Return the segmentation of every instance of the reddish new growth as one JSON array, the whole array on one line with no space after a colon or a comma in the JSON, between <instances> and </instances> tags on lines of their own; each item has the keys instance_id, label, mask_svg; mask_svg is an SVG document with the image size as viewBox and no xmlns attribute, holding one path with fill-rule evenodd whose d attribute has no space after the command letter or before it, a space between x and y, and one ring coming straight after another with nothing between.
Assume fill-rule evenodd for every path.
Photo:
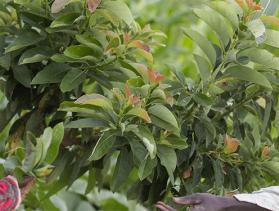
<instances>
[{"instance_id":1,"label":"reddish new growth","mask_svg":"<svg viewBox=\"0 0 279 211\"><path fill-rule=\"evenodd\" d=\"M143 41L139 40L135 40L132 42L135 47L142 49L148 52L151 52L151 50L149 46L143 43Z\"/></svg>"},{"instance_id":2,"label":"reddish new growth","mask_svg":"<svg viewBox=\"0 0 279 211\"><path fill-rule=\"evenodd\" d=\"M252 0L246 0L248 7L252 9L253 10L261 10L262 8L261 4L258 4L256 3Z\"/></svg>"},{"instance_id":3,"label":"reddish new growth","mask_svg":"<svg viewBox=\"0 0 279 211\"><path fill-rule=\"evenodd\" d=\"M261 4L258 4L252 0L246 0L246 2L243 0L235 0L239 5L241 8L244 8L246 5L251 9L255 11L256 10L262 10L262 8Z\"/></svg>"},{"instance_id":4,"label":"reddish new growth","mask_svg":"<svg viewBox=\"0 0 279 211\"><path fill-rule=\"evenodd\" d=\"M128 33L126 31L123 35L123 39L125 44L129 43L130 39L130 37Z\"/></svg>"},{"instance_id":5,"label":"reddish new growth","mask_svg":"<svg viewBox=\"0 0 279 211\"><path fill-rule=\"evenodd\" d=\"M151 83L158 83L166 78L158 72L154 70L150 69L148 71L149 79Z\"/></svg>"},{"instance_id":6,"label":"reddish new growth","mask_svg":"<svg viewBox=\"0 0 279 211\"><path fill-rule=\"evenodd\" d=\"M128 84L126 82L125 87L125 93L127 100L128 98L128 103L134 105L135 105L139 104L141 100L140 101L140 97L136 96L133 95Z\"/></svg>"}]
</instances>

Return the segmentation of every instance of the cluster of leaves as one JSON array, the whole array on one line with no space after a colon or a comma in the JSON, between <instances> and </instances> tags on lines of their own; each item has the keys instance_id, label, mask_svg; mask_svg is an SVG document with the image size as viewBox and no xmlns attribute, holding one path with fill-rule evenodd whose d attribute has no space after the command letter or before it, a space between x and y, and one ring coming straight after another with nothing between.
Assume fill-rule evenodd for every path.
<instances>
[{"instance_id":1,"label":"cluster of leaves","mask_svg":"<svg viewBox=\"0 0 279 211\"><path fill-rule=\"evenodd\" d=\"M260 5L250 0L224 1L203 1L191 10L197 22L202 22L206 30L204 34L192 27L183 29L186 40L192 40L196 45L194 56L199 74L193 78L187 77L173 67L169 67L169 76L165 77L154 70L152 47L161 46L156 37L164 38L164 34L153 30L148 26L141 28L134 20L129 8L120 0L87 1L61 0L50 1L42 0L27 1L23 0L6 0L0 3L0 132L2 161L0 165L2 175L12 173L20 180L26 175L38 178L37 186L26 197L25 206L30 209L40 208L49 210L64 209L61 200L80 201L79 205L67 204L68 210L90 210L91 204L102 210L134 210L135 203L120 195L96 189L106 189L119 192L131 199L150 205L162 198L174 195L182 195L198 191L205 191L224 194L233 190L253 190L261 186L273 184L278 181L279 165L277 140L279 136L278 114L279 60L276 56L279 47L277 26L279 21L273 15L279 3L262 0ZM76 183L81 182L86 186L79 192ZM61 189L72 186L69 192L63 191L53 197ZM138 206L139 211L145 209Z\"/></svg>"}]
</instances>

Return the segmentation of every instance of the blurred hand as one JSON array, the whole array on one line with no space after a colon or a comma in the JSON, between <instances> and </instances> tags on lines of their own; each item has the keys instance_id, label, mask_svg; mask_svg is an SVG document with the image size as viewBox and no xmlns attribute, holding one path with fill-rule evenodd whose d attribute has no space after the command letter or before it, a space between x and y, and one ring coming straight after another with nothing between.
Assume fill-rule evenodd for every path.
<instances>
[{"instance_id":1,"label":"blurred hand","mask_svg":"<svg viewBox=\"0 0 279 211\"><path fill-rule=\"evenodd\" d=\"M269 211L265 209L253 204L244 202L237 201L235 198L223 197L213 195L204 193L198 193L200 194L195 194L188 196L181 197L177 198L173 198L173 200L176 204L192 206L192 207L191 211ZM162 202L158 202L155 206L160 210L163 211L175 211L175 209L169 206Z\"/></svg>"}]
</instances>

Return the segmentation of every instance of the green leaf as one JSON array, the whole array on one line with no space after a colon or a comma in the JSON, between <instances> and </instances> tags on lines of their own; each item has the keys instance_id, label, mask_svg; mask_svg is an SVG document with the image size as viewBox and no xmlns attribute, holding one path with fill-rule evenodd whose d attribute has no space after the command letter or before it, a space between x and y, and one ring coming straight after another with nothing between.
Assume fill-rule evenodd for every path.
<instances>
[{"instance_id":1,"label":"green leaf","mask_svg":"<svg viewBox=\"0 0 279 211\"><path fill-rule=\"evenodd\" d=\"M278 177L277 177L279 173L279 162L275 161L266 161L262 163L262 167L261 165L263 171L265 171L265 172L278 180Z\"/></svg>"},{"instance_id":2,"label":"green leaf","mask_svg":"<svg viewBox=\"0 0 279 211\"><path fill-rule=\"evenodd\" d=\"M112 190L115 191L119 190L119 189L121 186L127 179L130 173L133 168L133 163L131 162L132 158L132 153L127 151L127 149L122 149L124 150L121 150L119 155L117 161L113 175L111 186Z\"/></svg>"},{"instance_id":3,"label":"green leaf","mask_svg":"<svg viewBox=\"0 0 279 211\"><path fill-rule=\"evenodd\" d=\"M152 174L153 170L157 165L157 158L153 159L152 160L149 156L147 157L143 160L142 161L139 168L138 173L139 178L141 181L148 177L148 176Z\"/></svg>"},{"instance_id":4,"label":"green leaf","mask_svg":"<svg viewBox=\"0 0 279 211\"><path fill-rule=\"evenodd\" d=\"M117 200L113 198L109 198L104 200L101 202L101 207L103 211L112 211L110 210L119 211L129 211L128 207L125 204L121 203Z\"/></svg>"},{"instance_id":5,"label":"green leaf","mask_svg":"<svg viewBox=\"0 0 279 211\"><path fill-rule=\"evenodd\" d=\"M274 56L273 54L268 51L264 49L254 48L249 48L247 49L246 49L237 54L237 57L248 57L252 62L263 65L264 67L279 70L279 58Z\"/></svg>"},{"instance_id":6,"label":"green leaf","mask_svg":"<svg viewBox=\"0 0 279 211\"><path fill-rule=\"evenodd\" d=\"M66 13L59 16L51 23L50 28L54 28L67 26L71 26L74 22L79 16L81 14L74 12L70 13Z\"/></svg>"},{"instance_id":7,"label":"green leaf","mask_svg":"<svg viewBox=\"0 0 279 211\"><path fill-rule=\"evenodd\" d=\"M184 33L189 37L195 42L197 43L197 44L201 49L205 55L206 55L210 62L213 68L215 66L216 60L216 53L214 48L212 44L204 37L199 33L190 29L184 29Z\"/></svg>"},{"instance_id":8,"label":"green leaf","mask_svg":"<svg viewBox=\"0 0 279 211\"><path fill-rule=\"evenodd\" d=\"M26 146L25 144L26 155L25 159L23 161L23 165L22 167L26 172L31 171L32 171L34 167L36 164L36 148L32 142L37 140L36 139L30 132L27 132L26 139Z\"/></svg>"},{"instance_id":9,"label":"green leaf","mask_svg":"<svg viewBox=\"0 0 279 211\"><path fill-rule=\"evenodd\" d=\"M206 95L201 93L196 93L198 94L194 94L193 97L194 101L199 105L206 106L211 106L214 102L211 98Z\"/></svg>"},{"instance_id":10,"label":"green leaf","mask_svg":"<svg viewBox=\"0 0 279 211\"><path fill-rule=\"evenodd\" d=\"M178 124L176 119L169 109L162 105L158 104L156 104L148 109L149 114L151 114L151 117L152 123L159 127L163 128L167 130L175 132L179 132L180 128L179 130Z\"/></svg>"},{"instance_id":11,"label":"green leaf","mask_svg":"<svg viewBox=\"0 0 279 211\"><path fill-rule=\"evenodd\" d=\"M88 180L87 186L85 191L85 195L86 194L90 193L95 186L96 184L96 170L93 168L92 167L89 171Z\"/></svg>"},{"instance_id":12,"label":"green leaf","mask_svg":"<svg viewBox=\"0 0 279 211\"><path fill-rule=\"evenodd\" d=\"M260 20L262 19L257 19L253 20L247 23L247 26L254 36L257 44L260 44L264 42L265 40L265 34L266 28L262 21Z\"/></svg>"},{"instance_id":13,"label":"green leaf","mask_svg":"<svg viewBox=\"0 0 279 211\"><path fill-rule=\"evenodd\" d=\"M56 158L59 152L59 148L64 136L64 128L63 123L58 123L53 129L52 134L52 138L51 143L48 149L47 153L46 162L51 164Z\"/></svg>"},{"instance_id":14,"label":"green leaf","mask_svg":"<svg viewBox=\"0 0 279 211\"><path fill-rule=\"evenodd\" d=\"M108 126L106 122L98 119L88 118L84 118L86 119L81 119L74 121L69 122L65 127L66 128L77 128L75 129L82 128L101 128L106 127Z\"/></svg>"},{"instance_id":15,"label":"green leaf","mask_svg":"<svg viewBox=\"0 0 279 211\"><path fill-rule=\"evenodd\" d=\"M223 47L225 50L225 48L229 42L231 37L227 29L228 28L225 23L224 18L221 17L218 13L213 10L209 8L203 9L194 9L194 13L211 27L216 33L220 39Z\"/></svg>"},{"instance_id":16,"label":"green leaf","mask_svg":"<svg viewBox=\"0 0 279 211\"><path fill-rule=\"evenodd\" d=\"M213 160L212 162L214 173L216 186L218 187L222 187L224 184L224 175L222 165L223 164L219 161L221 160Z\"/></svg>"},{"instance_id":17,"label":"green leaf","mask_svg":"<svg viewBox=\"0 0 279 211\"><path fill-rule=\"evenodd\" d=\"M151 123L151 120L147 112L147 111L142 108L138 107L135 107L128 111L126 115L130 115L138 117L144 120L148 123Z\"/></svg>"},{"instance_id":18,"label":"green leaf","mask_svg":"<svg viewBox=\"0 0 279 211\"><path fill-rule=\"evenodd\" d=\"M176 136L167 136L169 137L165 137L158 142L157 144L166 146L172 148L182 150L188 147L188 145L186 141L186 138L184 138Z\"/></svg>"},{"instance_id":19,"label":"green leaf","mask_svg":"<svg viewBox=\"0 0 279 211\"><path fill-rule=\"evenodd\" d=\"M206 59L205 58L198 55L194 55L194 57L196 61L200 75L201 78L204 84L206 82L210 79L211 72L211 68L210 65Z\"/></svg>"},{"instance_id":20,"label":"green leaf","mask_svg":"<svg viewBox=\"0 0 279 211\"><path fill-rule=\"evenodd\" d=\"M98 94L92 94L88 95L84 95L79 98L74 102L80 104L85 104L92 105L97 107L104 108L109 110L113 110L113 107L109 99L102 95Z\"/></svg>"},{"instance_id":21,"label":"green leaf","mask_svg":"<svg viewBox=\"0 0 279 211\"><path fill-rule=\"evenodd\" d=\"M118 1L105 1L103 4L104 8L106 8L108 10L120 19L124 21L127 25L131 25L134 21L133 17L130 11L130 10L126 4L122 1L116 0Z\"/></svg>"},{"instance_id":22,"label":"green leaf","mask_svg":"<svg viewBox=\"0 0 279 211\"><path fill-rule=\"evenodd\" d=\"M29 49L24 52L21 56L19 60L19 63L20 65L29 63L33 63L40 62L49 58L51 54L50 49L49 49L46 47L37 47L35 48Z\"/></svg>"},{"instance_id":23,"label":"green leaf","mask_svg":"<svg viewBox=\"0 0 279 211\"><path fill-rule=\"evenodd\" d=\"M133 159L136 166L140 166L143 160L147 157L148 153L148 152L144 145L138 140L134 140L136 139L129 138L128 140L131 147L131 149L133 153Z\"/></svg>"},{"instance_id":24,"label":"green leaf","mask_svg":"<svg viewBox=\"0 0 279 211\"><path fill-rule=\"evenodd\" d=\"M177 159L176 154L174 149L164 146L158 146L158 156L161 162L161 163L166 169L168 173L172 184L174 184L174 176L173 174L176 168L177 163Z\"/></svg>"},{"instance_id":25,"label":"green leaf","mask_svg":"<svg viewBox=\"0 0 279 211\"><path fill-rule=\"evenodd\" d=\"M15 66L13 69L14 78L24 86L28 88L32 87L31 86L32 71L25 66Z\"/></svg>"},{"instance_id":26,"label":"green leaf","mask_svg":"<svg viewBox=\"0 0 279 211\"><path fill-rule=\"evenodd\" d=\"M51 63L45 67L33 78L31 84L42 84L53 83L57 83L61 82L61 81L67 72L68 71L69 71L71 67L69 65L57 63Z\"/></svg>"},{"instance_id":27,"label":"green leaf","mask_svg":"<svg viewBox=\"0 0 279 211\"><path fill-rule=\"evenodd\" d=\"M97 52L98 52L98 55L102 55L103 53L102 45L94 36L94 35L87 33L83 33L85 34L79 35L80 34L76 35L76 37L77 41L82 44L93 49Z\"/></svg>"},{"instance_id":28,"label":"green leaf","mask_svg":"<svg viewBox=\"0 0 279 211\"><path fill-rule=\"evenodd\" d=\"M41 148L42 146L41 156L37 156L41 158L40 159L37 163L36 161L37 164L42 162L45 161L46 155L47 157L48 150L50 146L51 145L53 132L51 128L49 127L45 129L43 134L38 140L37 144L38 148Z\"/></svg>"},{"instance_id":29,"label":"green leaf","mask_svg":"<svg viewBox=\"0 0 279 211\"><path fill-rule=\"evenodd\" d=\"M0 57L0 67L2 67L6 70L9 70L11 62L11 58L10 54L7 54Z\"/></svg>"},{"instance_id":30,"label":"green leaf","mask_svg":"<svg viewBox=\"0 0 279 211\"><path fill-rule=\"evenodd\" d=\"M62 111L71 112L75 112L79 113L86 114L90 115L91 117L95 117L101 120L104 120L108 122L112 119L109 118L111 117L105 114L107 113L104 113L103 109L100 108L92 105L87 104L81 105L83 104L79 104L72 102L66 102L68 101L61 103L60 106L59 110Z\"/></svg>"},{"instance_id":31,"label":"green leaf","mask_svg":"<svg viewBox=\"0 0 279 211\"><path fill-rule=\"evenodd\" d=\"M262 6L263 7L262 14L270 15L271 16L275 15L277 10L278 10L279 4L279 2L276 0L260 0L260 3Z\"/></svg>"},{"instance_id":32,"label":"green leaf","mask_svg":"<svg viewBox=\"0 0 279 211\"><path fill-rule=\"evenodd\" d=\"M156 143L154 139L153 135L148 128L143 126L140 126L136 129L132 131L141 139L141 140L145 146L152 160L153 159L156 157L157 150Z\"/></svg>"},{"instance_id":33,"label":"green leaf","mask_svg":"<svg viewBox=\"0 0 279 211\"><path fill-rule=\"evenodd\" d=\"M62 92L67 92L72 90L79 86L85 79L86 75L86 72L81 70L82 69L73 69L69 71L68 72L64 77L62 80L61 85L60 83L60 88Z\"/></svg>"},{"instance_id":34,"label":"green leaf","mask_svg":"<svg viewBox=\"0 0 279 211\"><path fill-rule=\"evenodd\" d=\"M85 60L96 62L98 61L97 57L98 57L101 55L99 51L96 50L86 46L82 45L71 45L73 46L69 46L64 52L65 56L69 57L74 59Z\"/></svg>"},{"instance_id":35,"label":"green leaf","mask_svg":"<svg viewBox=\"0 0 279 211\"><path fill-rule=\"evenodd\" d=\"M226 18L228 20L229 20L232 25L233 25L234 29L237 29L239 25L239 20L237 12L233 6L233 5L224 1L213 1L209 3L209 6L216 11Z\"/></svg>"},{"instance_id":36,"label":"green leaf","mask_svg":"<svg viewBox=\"0 0 279 211\"><path fill-rule=\"evenodd\" d=\"M264 75L257 71L248 67L240 66L231 66L233 67L229 67L225 72L225 76L230 77L236 78L236 79L248 81L259 85L269 89L272 89L272 87L270 83L266 78Z\"/></svg>"},{"instance_id":37,"label":"green leaf","mask_svg":"<svg viewBox=\"0 0 279 211\"><path fill-rule=\"evenodd\" d=\"M38 33L30 31L29 31L27 32L20 33L18 37L5 49L5 53L6 53L21 49L25 47L30 46L35 44L45 38L41 36Z\"/></svg>"},{"instance_id":38,"label":"green leaf","mask_svg":"<svg viewBox=\"0 0 279 211\"><path fill-rule=\"evenodd\" d=\"M89 161L95 160L99 160L100 159L110 150L114 143L116 139L115 133L110 131L106 131L108 132L104 132L102 136L100 137L91 154L89 158Z\"/></svg>"},{"instance_id":39,"label":"green leaf","mask_svg":"<svg viewBox=\"0 0 279 211\"><path fill-rule=\"evenodd\" d=\"M154 62L153 55L145 50L143 49L139 49L138 47L135 51L135 53L144 58L148 63L148 64L152 65Z\"/></svg>"},{"instance_id":40,"label":"green leaf","mask_svg":"<svg viewBox=\"0 0 279 211\"><path fill-rule=\"evenodd\" d=\"M278 39L279 35L279 31L277 31L270 29L266 29L266 39L264 43L273 47L279 48L279 41Z\"/></svg>"}]
</instances>

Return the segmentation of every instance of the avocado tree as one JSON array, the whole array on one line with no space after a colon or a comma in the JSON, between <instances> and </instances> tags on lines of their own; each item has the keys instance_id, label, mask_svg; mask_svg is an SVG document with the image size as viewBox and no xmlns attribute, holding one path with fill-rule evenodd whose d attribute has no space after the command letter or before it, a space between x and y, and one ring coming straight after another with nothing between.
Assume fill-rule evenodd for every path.
<instances>
[{"instance_id":1,"label":"avocado tree","mask_svg":"<svg viewBox=\"0 0 279 211\"><path fill-rule=\"evenodd\" d=\"M226 194L232 191L249 191L278 182L279 167L278 148L279 127L278 122L278 74L279 66L278 49L278 19L274 16L278 3L274 1L263 1L259 4L250 0L224 1L205 1L194 5L191 11L194 25L182 28L186 40L196 45L193 55L198 73L194 78L187 77L173 66L168 66L169 74L164 76L154 69L152 49L160 47L166 37L163 33L137 23L126 4L120 0L54 0L5 0L0 3L0 127L1 177L11 173L21 182L27 177L33 179L21 209L63 210L63 205L69 210L145 210L138 202L150 208L157 200L165 200L174 195L183 195L198 191ZM202 24L205 30L197 30L197 24Z\"/></svg>"}]
</instances>

